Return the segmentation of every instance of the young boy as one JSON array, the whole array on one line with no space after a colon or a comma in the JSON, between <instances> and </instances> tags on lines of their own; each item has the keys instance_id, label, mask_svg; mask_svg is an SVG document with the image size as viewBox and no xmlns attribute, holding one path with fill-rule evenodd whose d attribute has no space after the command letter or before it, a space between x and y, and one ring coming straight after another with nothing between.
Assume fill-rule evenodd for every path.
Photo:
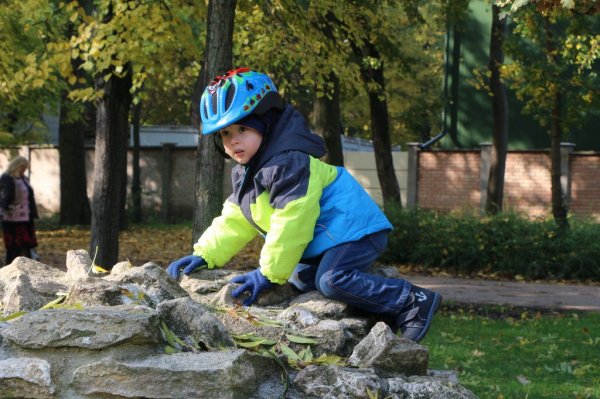
<instances>
[{"instance_id":1,"label":"young boy","mask_svg":"<svg viewBox=\"0 0 600 399\"><path fill-rule=\"evenodd\" d=\"M224 203L222 214L216 218L195 244L193 253L170 264L167 271L176 280L182 273L187 275L199 267L220 267L226 263L259 233L265 237L258 269L230 280L240 285L231 293L235 299L245 292L250 293L243 305L250 306L260 294L274 285L289 283L304 292L316 289L326 297L343 302L360 309L394 318L403 337L419 342L425 335L441 300L440 294L412 285L406 280L386 278L367 273L370 266L387 246L387 235L392 226L380 209L354 178L343 168L326 164L319 160L326 152L322 138L310 131L302 115L290 105L283 102L270 78L266 75L246 68L239 68L216 78L205 90L201 99L202 135L214 134L216 147L239 164L232 170L233 193Z\"/></svg>"}]
</instances>

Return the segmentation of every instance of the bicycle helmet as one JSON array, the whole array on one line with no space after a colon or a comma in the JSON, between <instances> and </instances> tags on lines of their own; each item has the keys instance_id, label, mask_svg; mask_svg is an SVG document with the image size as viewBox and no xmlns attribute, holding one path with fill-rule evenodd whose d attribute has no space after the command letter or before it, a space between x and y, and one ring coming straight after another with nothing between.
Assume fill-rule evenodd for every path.
<instances>
[{"instance_id":1,"label":"bicycle helmet","mask_svg":"<svg viewBox=\"0 0 600 399\"><path fill-rule=\"evenodd\" d=\"M272 108L283 109L283 101L271 79L265 74L246 68L237 68L215 78L205 89L200 102L200 111L202 122L202 135L210 135L252 114L260 116Z\"/></svg>"}]
</instances>

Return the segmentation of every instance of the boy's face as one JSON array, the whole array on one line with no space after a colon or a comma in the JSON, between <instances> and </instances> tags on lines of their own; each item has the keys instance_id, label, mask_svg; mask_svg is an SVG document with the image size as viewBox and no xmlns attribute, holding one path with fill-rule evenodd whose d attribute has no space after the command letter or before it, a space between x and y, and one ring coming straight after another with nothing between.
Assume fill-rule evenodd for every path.
<instances>
[{"instance_id":1,"label":"boy's face","mask_svg":"<svg viewBox=\"0 0 600 399\"><path fill-rule=\"evenodd\" d=\"M237 162L244 165L248 163L258 150L262 142L262 136L256 129L237 124L233 124L223 129L219 132L221 138L226 152L229 156Z\"/></svg>"}]
</instances>

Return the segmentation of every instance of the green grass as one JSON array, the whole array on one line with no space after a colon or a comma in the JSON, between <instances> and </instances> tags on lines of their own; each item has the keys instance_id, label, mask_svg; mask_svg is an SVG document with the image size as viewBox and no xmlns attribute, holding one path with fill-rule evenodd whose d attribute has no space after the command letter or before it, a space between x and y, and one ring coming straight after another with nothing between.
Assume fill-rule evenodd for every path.
<instances>
[{"instance_id":1,"label":"green grass","mask_svg":"<svg viewBox=\"0 0 600 399\"><path fill-rule=\"evenodd\" d=\"M466 311L452 311L444 310L438 313L427 336L422 343L430 349L430 369L458 370L460 383L481 398L529 398L600 398L600 313L572 313L541 315L530 312L511 312L512 316L504 317L501 308L485 316Z\"/></svg>"}]
</instances>

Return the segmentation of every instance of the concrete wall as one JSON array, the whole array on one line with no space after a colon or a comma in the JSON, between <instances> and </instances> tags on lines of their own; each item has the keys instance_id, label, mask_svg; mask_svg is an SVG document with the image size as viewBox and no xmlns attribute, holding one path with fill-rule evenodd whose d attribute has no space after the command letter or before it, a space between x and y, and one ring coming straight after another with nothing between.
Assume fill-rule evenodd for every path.
<instances>
[{"instance_id":1,"label":"concrete wall","mask_svg":"<svg viewBox=\"0 0 600 399\"><path fill-rule=\"evenodd\" d=\"M170 220L189 219L193 217L195 186L195 165L196 149L188 147L151 147L142 149L140 158L143 212L160 214L163 206L163 195L165 162L169 161L168 204L167 214ZM34 190L40 212L46 215L59 212L60 203L60 177L58 148L49 146L44 147L20 147L0 149L0 169L4 171L10 158L20 154L30 159L29 177ZM373 152L361 152L349 151L344 154L347 168L380 205L382 198L377 176ZM404 200L406 196L406 180L407 170L406 153L393 152L394 164ZM87 166L87 191L90 198L92 194L92 183L94 156L94 149L86 149ZM233 162L227 160L224 181L224 192L227 197L231 191L230 172ZM132 172L132 157L129 151L128 158L128 179L130 188Z\"/></svg>"}]
</instances>

